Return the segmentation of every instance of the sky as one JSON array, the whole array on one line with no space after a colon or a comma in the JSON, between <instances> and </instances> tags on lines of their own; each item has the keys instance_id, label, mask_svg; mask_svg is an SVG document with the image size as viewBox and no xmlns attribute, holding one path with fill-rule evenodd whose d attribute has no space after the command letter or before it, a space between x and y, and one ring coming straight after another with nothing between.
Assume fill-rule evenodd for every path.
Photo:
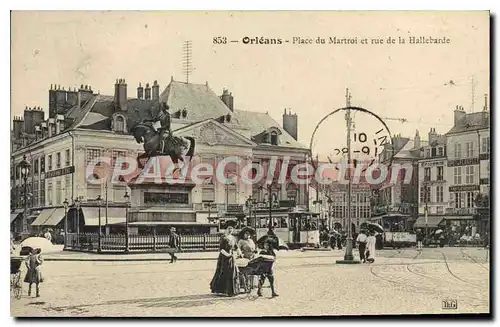
<instances>
[{"instance_id":1,"label":"sky","mask_svg":"<svg viewBox=\"0 0 500 327\"><path fill-rule=\"evenodd\" d=\"M185 40L192 40L192 64L194 68L189 82L208 84L219 95L224 87L233 93L235 108L245 110L267 112L281 124L284 107L299 115L299 142L309 145L314 128L325 115L346 105L346 87L351 91L351 105L366 108L384 118L392 134L414 137L417 129L424 140L431 126L439 133L445 133L453 126L453 112L456 105L462 105L468 112L472 111L472 76L474 80L475 111L482 110L485 94L489 93L489 15L486 11L466 12L199 12L12 12L11 57L11 115L22 115L25 106L39 106L48 110L48 91L52 83L68 89L87 83L102 94L112 95L116 78L125 78L128 84L128 95L134 96L139 83L158 81L162 90L172 78L183 82L182 47ZM345 122L343 114L335 114L323 123L316 134L319 152L345 145ZM361 44L362 38L372 39L403 38L408 41L410 36L419 37L450 38L449 44ZM354 119L356 132L369 131L370 140L377 123L357 113ZM291 42L280 44L242 44L242 38L247 37L280 38ZM314 44L317 37L328 38L358 37L358 44ZM213 37L226 37L239 43L213 44ZM292 44L293 37L313 39L313 44ZM397 118L404 118L408 121L402 124Z\"/></svg>"}]
</instances>

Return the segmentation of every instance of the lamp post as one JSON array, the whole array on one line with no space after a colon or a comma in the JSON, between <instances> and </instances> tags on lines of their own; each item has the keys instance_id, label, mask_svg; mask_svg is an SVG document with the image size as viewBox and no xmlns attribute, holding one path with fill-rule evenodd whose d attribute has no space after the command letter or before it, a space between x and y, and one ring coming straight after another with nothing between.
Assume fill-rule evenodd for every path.
<instances>
[{"instance_id":1,"label":"lamp post","mask_svg":"<svg viewBox=\"0 0 500 327\"><path fill-rule=\"evenodd\" d=\"M344 256L344 260L338 260L337 263L344 264L357 264L361 262L358 260L354 260L353 251L352 224L351 214L352 202L351 204L352 190L351 167L348 166L351 164L351 133L352 123L350 105L350 94L348 88L346 91L347 112L346 116L347 130L347 161L348 165L347 169L348 175L347 214L347 231L348 233L347 238L346 251Z\"/></svg>"},{"instance_id":2,"label":"lamp post","mask_svg":"<svg viewBox=\"0 0 500 327\"><path fill-rule=\"evenodd\" d=\"M125 223L126 234L125 235L125 252L128 253L129 251L129 236L128 217L128 210L130 201L130 197L128 193L128 191L126 191L124 196L126 208Z\"/></svg>"},{"instance_id":3,"label":"lamp post","mask_svg":"<svg viewBox=\"0 0 500 327\"><path fill-rule=\"evenodd\" d=\"M80 202L78 198L74 200L74 204L76 209L76 226L77 240L77 244L80 245L79 243L80 241L80 219L79 215L80 207Z\"/></svg>"},{"instance_id":4,"label":"lamp post","mask_svg":"<svg viewBox=\"0 0 500 327\"><path fill-rule=\"evenodd\" d=\"M20 163L21 171L21 175L23 179L24 185L24 197L23 195L24 203L24 208L22 224L22 231L24 234L27 230L27 222L28 202L28 198L27 181L31 165L30 164L26 159L26 155L23 155L23 159Z\"/></svg>"},{"instance_id":5,"label":"lamp post","mask_svg":"<svg viewBox=\"0 0 500 327\"><path fill-rule=\"evenodd\" d=\"M68 224L67 219L67 210L69 203L67 197L63 203L65 212L64 210L64 249L66 249L67 245Z\"/></svg>"},{"instance_id":6,"label":"lamp post","mask_svg":"<svg viewBox=\"0 0 500 327\"><path fill-rule=\"evenodd\" d=\"M101 206L102 200L101 195L97 195L99 196L96 198L98 205L98 225L99 223L98 232L98 247L97 251L100 253L102 248L102 244L101 237L102 231L101 212Z\"/></svg>"},{"instance_id":7,"label":"lamp post","mask_svg":"<svg viewBox=\"0 0 500 327\"><path fill-rule=\"evenodd\" d=\"M272 231L273 224L272 223L272 203L273 205L272 196L272 181L267 181L268 189L268 193L269 211L269 218L268 229L268 233L271 233Z\"/></svg>"}]
</instances>

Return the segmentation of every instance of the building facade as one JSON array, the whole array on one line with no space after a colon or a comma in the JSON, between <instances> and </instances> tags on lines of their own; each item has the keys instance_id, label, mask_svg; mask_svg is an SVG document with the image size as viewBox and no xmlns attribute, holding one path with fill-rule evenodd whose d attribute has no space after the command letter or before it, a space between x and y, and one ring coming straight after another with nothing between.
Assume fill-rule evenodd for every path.
<instances>
[{"instance_id":1,"label":"building facade","mask_svg":"<svg viewBox=\"0 0 500 327\"><path fill-rule=\"evenodd\" d=\"M44 111L38 108L25 110L23 119L17 117L13 120L11 167L11 226L17 232L26 232L27 226L38 228L60 226L67 212L70 232L76 229L92 230L99 224L97 215L101 216L103 225L120 228L125 221L126 203L125 193L130 194L127 176L120 176L118 181L101 178L100 184L89 181L88 165L96 166L90 175L99 175L99 169L114 164L123 157L135 157L144 152L143 145L138 143L130 132L137 123L155 118L164 102L170 107L171 129L176 136L191 136L197 141L193 161L215 166L226 158L235 156L245 161L268 165L272 157L288 158L290 168L307 160L308 148L297 141L297 116L285 110L282 127L267 114L234 109L234 96L225 89L220 97L214 93L207 84L189 84L172 80L161 93L158 82L137 87L137 97L128 97L126 80L120 79L115 82L115 94L108 96L94 93L89 85L66 91L58 86L51 86L49 93L49 116L46 120ZM282 200L292 200L295 205L307 205L307 188L287 180L286 184L266 187L244 183L226 184L217 183L212 177L192 188L187 196L148 196L148 201L138 204L131 199L130 209L150 209L142 220L157 221L170 226L178 223L189 231L198 226L213 227L210 217L230 216L229 205L243 206L251 195L261 206L267 206L270 191L275 204ZM31 165L27 182L28 193L24 194L24 184L19 165L24 156ZM140 232L142 227L135 227L131 221L131 232ZM94 162L100 157L109 158L109 162ZM236 176L240 173L237 166L230 173ZM24 199L28 200L28 211L24 213ZM188 212L186 220L178 215ZM67 199L68 209L63 208Z\"/></svg>"}]
</instances>

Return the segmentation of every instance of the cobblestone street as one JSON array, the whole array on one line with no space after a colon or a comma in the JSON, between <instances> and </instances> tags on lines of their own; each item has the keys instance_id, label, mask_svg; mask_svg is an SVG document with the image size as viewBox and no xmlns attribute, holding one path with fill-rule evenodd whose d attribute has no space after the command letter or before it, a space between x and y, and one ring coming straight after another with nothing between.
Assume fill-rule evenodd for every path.
<instances>
[{"instance_id":1,"label":"cobblestone street","mask_svg":"<svg viewBox=\"0 0 500 327\"><path fill-rule=\"evenodd\" d=\"M486 250L478 248L425 249L420 255L415 249L390 250L378 251L376 263L357 265L336 265L335 260L343 257L343 252L337 250L322 252L279 252L276 267L277 289L280 297L270 299L270 289L264 289L264 297L258 298L254 291L249 295L240 295L234 298L219 297L210 294L209 283L215 268L215 260L191 260L179 261L175 264L161 261L141 262L84 262L48 261L44 264L43 271L46 280L41 286L41 298L27 297L27 284L23 284L23 298L11 300L11 316L142 316L257 316L391 314L452 313L466 312L471 313L489 313L489 264ZM442 310L443 299L457 300L458 310Z\"/></svg>"}]
</instances>

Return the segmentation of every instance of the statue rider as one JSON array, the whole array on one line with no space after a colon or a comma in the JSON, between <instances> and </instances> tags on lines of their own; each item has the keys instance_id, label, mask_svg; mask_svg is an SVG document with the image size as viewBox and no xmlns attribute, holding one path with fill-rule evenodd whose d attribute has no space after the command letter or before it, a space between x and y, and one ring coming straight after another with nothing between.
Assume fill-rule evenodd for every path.
<instances>
[{"instance_id":1,"label":"statue rider","mask_svg":"<svg viewBox=\"0 0 500 327\"><path fill-rule=\"evenodd\" d=\"M169 111L169 106L164 102L163 102L159 111L156 117L155 118L155 122L159 120L161 127L157 130L161 139L163 140L167 137L171 136L171 117Z\"/></svg>"}]
</instances>

